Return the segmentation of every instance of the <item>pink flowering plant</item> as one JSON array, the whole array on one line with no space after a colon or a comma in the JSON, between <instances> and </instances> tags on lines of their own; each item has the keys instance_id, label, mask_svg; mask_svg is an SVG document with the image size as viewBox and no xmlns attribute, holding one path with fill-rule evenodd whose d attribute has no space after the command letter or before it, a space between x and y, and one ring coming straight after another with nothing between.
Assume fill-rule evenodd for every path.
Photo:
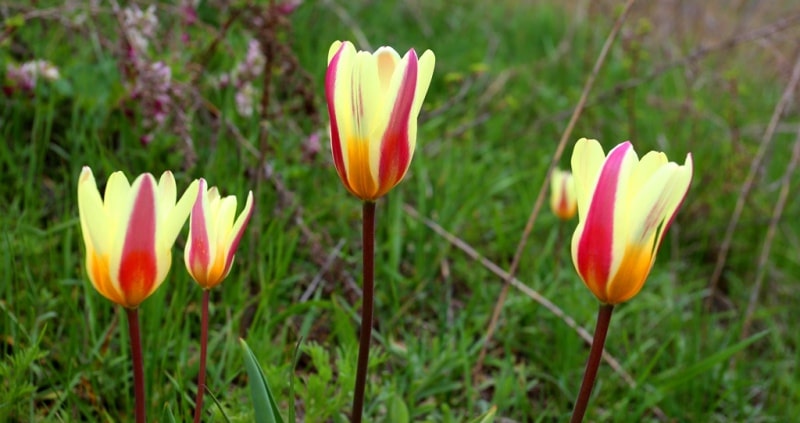
<instances>
[{"instance_id":1,"label":"pink flowering plant","mask_svg":"<svg viewBox=\"0 0 800 423\"><path fill-rule=\"evenodd\" d=\"M797 2L513 2L358 1L248 0L0 0L0 198L0 422L470 422L792 422L800 412L796 332L800 238L798 190L800 65Z\"/></svg>"}]
</instances>

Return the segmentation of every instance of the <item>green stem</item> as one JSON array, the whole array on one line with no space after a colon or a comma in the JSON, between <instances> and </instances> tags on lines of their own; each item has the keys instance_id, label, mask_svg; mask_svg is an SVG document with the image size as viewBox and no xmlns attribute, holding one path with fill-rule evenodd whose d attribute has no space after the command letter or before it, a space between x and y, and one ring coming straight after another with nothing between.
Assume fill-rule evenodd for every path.
<instances>
[{"instance_id":1,"label":"green stem","mask_svg":"<svg viewBox=\"0 0 800 423\"><path fill-rule=\"evenodd\" d=\"M363 225L362 232L363 254L363 294L360 339L354 395L352 418L352 423L360 423L362 419L365 386L366 382L373 317L374 275L374 252L375 202L365 201L363 205Z\"/></svg>"},{"instance_id":2,"label":"green stem","mask_svg":"<svg viewBox=\"0 0 800 423\"><path fill-rule=\"evenodd\" d=\"M209 289L203 289L202 303L201 324L200 353L200 366L198 378L196 402L194 417L194 423L199 423L201 419L203 399L205 389L205 385L207 353L208 324L209 314Z\"/></svg>"},{"instance_id":3,"label":"green stem","mask_svg":"<svg viewBox=\"0 0 800 423\"><path fill-rule=\"evenodd\" d=\"M563 242L565 234L565 224L567 223L559 219L557 232L557 236L554 248L554 264L553 276L555 281L558 282L559 268L561 255L563 254L562 250Z\"/></svg>"},{"instance_id":4,"label":"green stem","mask_svg":"<svg viewBox=\"0 0 800 423\"><path fill-rule=\"evenodd\" d=\"M145 395L142 354L138 313L138 309L126 309L129 326L129 334L132 354L134 377L135 409L135 419L136 423L145 423L146 419L145 412Z\"/></svg>"},{"instance_id":5,"label":"green stem","mask_svg":"<svg viewBox=\"0 0 800 423\"><path fill-rule=\"evenodd\" d=\"M579 394L576 400L570 423L581 423L587 408L589 399L598 370L608 329L614 306L610 304L601 304L598 313L597 322L593 340L582 383Z\"/></svg>"}]
</instances>

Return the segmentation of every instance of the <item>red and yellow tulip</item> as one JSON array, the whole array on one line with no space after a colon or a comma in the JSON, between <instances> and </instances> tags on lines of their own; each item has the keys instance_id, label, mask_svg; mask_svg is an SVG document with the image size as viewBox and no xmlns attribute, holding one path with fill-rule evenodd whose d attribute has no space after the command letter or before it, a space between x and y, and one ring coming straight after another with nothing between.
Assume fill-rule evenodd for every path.
<instances>
[{"instance_id":1,"label":"red and yellow tulip","mask_svg":"<svg viewBox=\"0 0 800 423\"><path fill-rule=\"evenodd\" d=\"M570 172L559 169L554 169L551 179L550 198L550 205L553 212L560 220L570 220L575 214L577 210L577 205L573 177Z\"/></svg>"},{"instance_id":2,"label":"red and yellow tulip","mask_svg":"<svg viewBox=\"0 0 800 423\"><path fill-rule=\"evenodd\" d=\"M199 180L199 192L191 213L190 224L190 233L184 255L184 260L188 271L194 280L204 289L210 289L222 282L230 271L238 245L253 211L253 196L252 191L248 193L244 209L234 221L237 205L237 200L235 196L221 197L216 187L208 189L204 179Z\"/></svg>"},{"instance_id":3,"label":"red and yellow tulip","mask_svg":"<svg viewBox=\"0 0 800 423\"><path fill-rule=\"evenodd\" d=\"M81 227L86 250L86 268L91 284L106 298L129 309L134 309L157 289L164 280L170 268L172 260L171 249L190 212L197 193L197 182L193 182L177 203L176 183L171 171L164 172L157 184L153 175L146 173L138 176L131 185L122 172L114 172L107 181L104 198L100 194L90 167L84 167L79 178L78 189L78 203Z\"/></svg>"},{"instance_id":4,"label":"red and yellow tulip","mask_svg":"<svg viewBox=\"0 0 800 423\"><path fill-rule=\"evenodd\" d=\"M356 50L352 43L335 41L329 51L325 88L331 127L331 144L335 167L344 185L352 194L365 201L373 201L384 195L402 180L408 169L415 149L417 130L417 118L432 77L436 58L429 49L419 58L413 49L409 50L402 59L392 47L382 47L373 53Z\"/></svg>"},{"instance_id":5,"label":"red and yellow tulip","mask_svg":"<svg viewBox=\"0 0 800 423\"><path fill-rule=\"evenodd\" d=\"M572 257L577 271L585 284L602 303L614 305L629 300L640 291L654 263L657 251L690 185L693 170L692 157L688 154L683 165L669 162L665 154L660 152L650 152L639 159L630 142L620 143L606 155L598 141L583 138L576 143L571 161L578 206L579 222L572 239Z\"/></svg>"}]
</instances>

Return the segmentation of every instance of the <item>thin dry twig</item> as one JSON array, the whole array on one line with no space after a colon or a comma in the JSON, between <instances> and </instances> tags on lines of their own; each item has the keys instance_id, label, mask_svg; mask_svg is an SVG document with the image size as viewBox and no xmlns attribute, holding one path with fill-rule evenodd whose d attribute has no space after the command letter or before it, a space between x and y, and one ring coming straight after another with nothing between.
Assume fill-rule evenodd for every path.
<instances>
[{"instance_id":1,"label":"thin dry twig","mask_svg":"<svg viewBox=\"0 0 800 423\"><path fill-rule=\"evenodd\" d=\"M478 262L488 270L518 289L525 295L541 305L575 331L587 344L591 345L593 337L588 331L577 323L570 315L566 314L563 310L540 293L527 285L478 252L470 245L463 240L452 234L432 220L420 215L418 211L408 204L404 204L403 209L409 216L423 223L438 235L463 252L470 258ZM604 349L602 357L617 374L632 388L639 386L634 379L622 366L618 360ZM662 421L668 420L663 411L659 407L655 407L651 410Z\"/></svg>"},{"instance_id":2,"label":"thin dry twig","mask_svg":"<svg viewBox=\"0 0 800 423\"><path fill-rule=\"evenodd\" d=\"M586 107L602 104L606 101L613 98L626 91L655 80L665 73L677 67L692 65L712 54L732 49L743 43L763 40L791 27L800 24L800 14L794 14L747 32L744 32L716 44L709 46L696 48L686 55L677 59L667 62L655 67L652 71L645 75L637 78L632 78L600 93L590 101L587 102ZM572 110L567 109L539 118L530 125L535 128L547 122L559 121L569 116Z\"/></svg>"},{"instance_id":3,"label":"thin dry twig","mask_svg":"<svg viewBox=\"0 0 800 423\"><path fill-rule=\"evenodd\" d=\"M364 32L349 13L339 4L333 0L326 0L323 4L333 11L346 26L348 28L353 32L353 35L356 40L359 47L368 50L372 50L371 46Z\"/></svg>"},{"instance_id":4,"label":"thin dry twig","mask_svg":"<svg viewBox=\"0 0 800 423\"><path fill-rule=\"evenodd\" d=\"M553 169L557 166L578 119L586 104L588 96L612 46L635 0L627 0L623 10L615 22L605 41L600 53L589 76L586 81L577 104L553 155L546 174L516 250L505 281L494 308L487 330L486 337L473 370L473 379L480 373L487 350L492 338L504 303L508 293L510 283L517 271L523 251L542 206Z\"/></svg>"},{"instance_id":5,"label":"thin dry twig","mask_svg":"<svg viewBox=\"0 0 800 423\"><path fill-rule=\"evenodd\" d=\"M327 273L334 264L345 244L345 240L341 239L336 245L330 254L305 291L299 299L300 304L309 300L316 291L324 277L325 273Z\"/></svg>"},{"instance_id":6,"label":"thin dry twig","mask_svg":"<svg viewBox=\"0 0 800 423\"><path fill-rule=\"evenodd\" d=\"M755 310L758 304L759 296L767 270L767 263L770 253L772 244L777 231L777 227L785 208L793 175L797 169L800 158L800 129L798 129L792 152L791 158L782 178L779 195L774 207L769 226L764 241L760 255L757 262L757 270L755 283L752 289L741 332L740 337L743 341L749 334L750 328ZM732 359L732 366L735 365L735 355Z\"/></svg>"},{"instance_id":7,"label":"thin dry twig","mask_svg":"<svg viewBox=\"0 0 800 423\"><path fill-rule=\"evenodd\" d=\"M791 78L774 110L768 126L763 136L756 154L751 162L749 170L745 180L741 187L734 210L724 235L717 258L714 270L709 282L708 293L705 304L706 309L710 309L715 297L717 288L732 244L733 236L738 224L746 202L753 188L755 180L767 151L772 144L774 134L783 113L794 97L794 93L800 79L800 56L798 56L792 71Z\"/></svg>"}]
</instances>

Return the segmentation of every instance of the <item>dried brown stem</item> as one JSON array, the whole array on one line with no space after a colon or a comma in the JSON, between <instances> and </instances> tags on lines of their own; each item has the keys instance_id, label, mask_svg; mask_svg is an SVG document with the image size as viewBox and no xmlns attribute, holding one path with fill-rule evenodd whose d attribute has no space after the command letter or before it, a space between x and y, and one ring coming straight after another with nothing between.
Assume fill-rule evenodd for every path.
<instances>
[{"instance_id":1,"label":"dried brown stem","mask_svg":"<svg viewBox=\"0 0 800 423\"><path fill-rule=\"evenodd\" d=\"M635 0L627 0L623 9L613 26L605 41L603 46L590 74L585 83L578 102L556 148L541 186L537 197L517 247L508 272L508 277L504 283L494 308L491 319L488 325L484 342L473 370L473 378L477 377L481 370L490 343L497 325L502 308L508 293L510 281L515 275L519 265L523 251L543 204L553 169L558 165L568 140L571 136L575 125L586 104L588 96L612 46Z\"/></svg>"},{"instance_id":2,"label":"dried brown stem","mask_svg":"<svg viewBox=\"0 0 800 423\"><path fill-rule=\"evenodd\" d=\"M789 193L790 184L800 161L800 129L799 127L795 140L790 161L782 177L780 190L778 198L775 204L767 231L757 263L757 271L754 285L751 292L741 331L740 338L743 340L748 337L753 318L758 302L760 293L768 267L768 261L772 245L777 231L777 227L785 208ZM735 365L735 358L732 358L732 366Z\"/></svg>"},{"instance_id":3,"label":"dried brown stem","mask_svg":"<svg viewBox=\"0 0 800 423\"><path fill-rule=\"evenodd\" d=\"M677 67L691 65L712 54L732 49L737 46L744 43L766 39L780 32L800 23L800 14L794 14L769 24L750 31L741 33L719 43L705 47L698 47L688 54L680 58L667 62L655 67L652 71L642 77L629 79L611 88L600 93L590 101L587 102L586 107L601 104L628 90L653 81L665 73ZM540 118L532 123L531 127L537 127L546 122L559 121L570 115L571 110L565 110Z\"/></svg>"},{"instance_id":4,"label":"dried brown stem","mask_svg":"<svg viewBox=\"0 0 800 423\"><path fill-rule=\"evenodd\" d=\"M468 243L449 232L434 221L420 215L418 211L406 203L402 208L409 216L422 222L429 228L448 242L463 252L470 258L478 262L488 270L503 280L509 280L511 285L536 302L560 319L569 327L573 329L590 346L594 337L586 329L578 325L576 321L559 307L541 294L504 270L499 266L479 253ZM637 388L637 383L630 374L626 372L617 359L605 350L602 356L606 363L632 388ZM651 411L661 421L669 420L661 409L654 406Z\"/></svg>"},{"instance_id":5,"label":"dried brown stem","mask_svg":"<svg viewBox=\"0 0 800 423\"><path fill-rule=\"evenodd\" d=\"M763 136L756 154L751 162L749 170L745 180L741 187L734 210L725 232L710 281L705 305L707 309L711 307L721 276L726 264L728 254L732 244L733 237L744 209L745 204L753 188L755 180L767 151L771 146L774 139L773 135L784 111L794 97L794 93L800 79L800 57L799 55L792 70L791 79L784 90L781 98L775 107L769 124Z\"/></svg>"}]
</instances>

